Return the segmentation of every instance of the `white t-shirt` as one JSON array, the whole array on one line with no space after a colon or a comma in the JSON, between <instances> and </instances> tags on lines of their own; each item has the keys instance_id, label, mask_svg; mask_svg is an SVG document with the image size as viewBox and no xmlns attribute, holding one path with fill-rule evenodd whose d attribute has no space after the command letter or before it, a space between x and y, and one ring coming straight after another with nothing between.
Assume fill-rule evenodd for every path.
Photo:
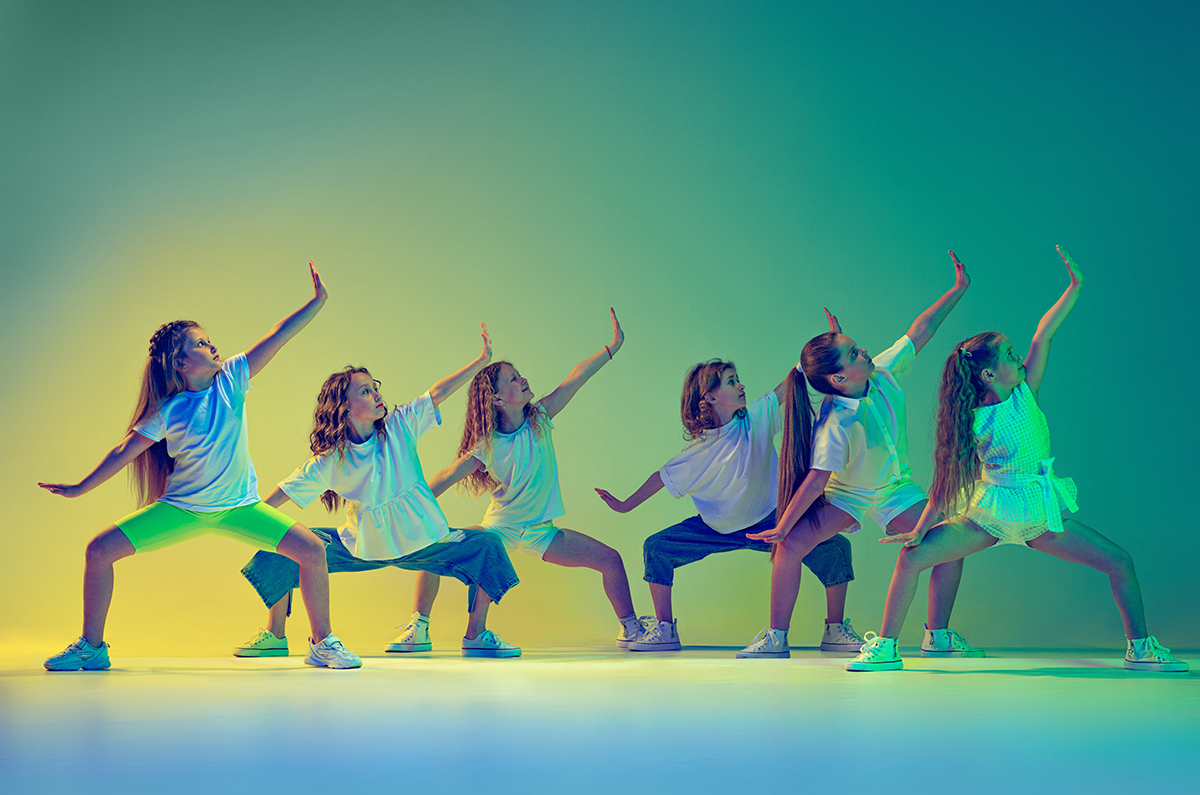
<instances>
[{"instance_id":1,"label":"white t-shirt","mask_svg":"<svg viewBox=\"0 0 1200 795\"><path fill-rule=\"evenodd\" d=\"M166 438L168 454L175 460L174 471L169 475L162 501L183 509L210 513L260 502L256 476L249 452L244 399L250 388L248 360L244 352L225 360L210 387L198 392L184 391L170 398L153 414L136 425L133 430L156 442Z\"/></svg>"},{"instance_id":2,"label":"white t-shirt","mask_svg":"<svg viewBox=\"0 0 1200 795\"><path fill-rule=\"evenodd\" d=\"M368 560L385 560L403 557L436 542L448 533L447 522L426 481L416 451L416 441L426 430L441 423L441 416L428 392L411 403L393 408L385 420L385 438L381 441L377 432L362 443L349 445L342 460L333 452L314 456L279 485L282 490L303 509L327 490L333 490L346 500L346 522L338 529L342 541L357 558Z\"/></svg>"},{"instance_id":3,"label":"white t-shirt","mask_svg":"<svg viewBox=\"0 0 1200 795\"><path fill-rule=\"evenodd\" d=\"M717 429L707 429L661 468L660 476L667 491L675 497L691 496L698 512L706 524L718 533L729 534L752 526L766 517L776 507L778 459L772 438L782 430L782 419L776 394L771 391L747 406L745 415Z\"/></svg>"},{"instance_id":4,"label":"white t-shirt","mask_svg":"<svg viewBox=\"0 0 1200 795\"><path fill-rule=\"evenodd\" d=\"M539 403L534 405L540 415L541 436L536 435L527 421L513 433L494 433L488 450L481 440L472 453L501 485L492 495L492 500L482 521L483 525L515 526L524 527L548 521L563 515L564 509L560 493L556 458L551 435L553 425L546 410Z\"/></svg>"},{"instance_id":5,"label":"white t-shirt","mask_svg":"<svg viewBox=\"0 0 1200 795\"><path fill-rule=\"evenodd\" d=\"M825 395L815 429L811 468L831 472L830 484L862 490L876 490L902 477L911 477L907 448L905 395L897 380L909 372L916 353L912 340L905 335L892 346L874 358L875 370L870 378L867 394L861 399Z\"/></svg>"}]
</instances>

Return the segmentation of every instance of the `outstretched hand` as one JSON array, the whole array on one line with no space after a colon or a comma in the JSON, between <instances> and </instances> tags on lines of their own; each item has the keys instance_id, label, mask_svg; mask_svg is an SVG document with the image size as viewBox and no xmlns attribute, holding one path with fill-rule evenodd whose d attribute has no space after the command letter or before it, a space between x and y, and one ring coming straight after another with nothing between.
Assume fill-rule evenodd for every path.
<instances>
[{"instance_id":1,"label":"outstretched hand","mask_svg":"<svg viewBox=\"0 0 1200 795\"><path fill-rule=\"evenodd\" d=\"M839 322L836 316L831 313L827 308L823 308L830 328L830 331L839 334L843 333Z\"/></svg>"},{"instance_id":2,"label":"outstretched hand","mask_svg":"<svg viewBox=\"0 0 1200 795\"><path fill-rule=\"evenodd\" d=\"M314 260L310 260L309 265L314 291L314 299L321 301L327 300L328 295L327 290L319 273L314 264Z\"/></svg>"},{"instance_id":3,"label":"outstretched hand","mask_svg":"<svg viewBox=\"0 0 1200 795\"><path fill-rule=\"evenodd\" d=\"M485 322L480 322L481 330L481 336L483 340L483 348L480 357L486 362L490 362L492 355L492 342Z\"/></svg>"},{"instance_id":4,"label":"outstretched hand","mask_svg":"<svg viewBox=\"0 0 1200 795\"><path fill-rule=\"evenodd\" d=\"M907 533L892 535L878 539L880 543L890 544L901 543L906 547L915 547L920 545L928 531L920 531L916 529Z\"/></svg>"},{"instance_id":5,"label":"outstretched hand","mask_svg":"<svg viewBox=\"0 0 1200 795\"><path fill-rule=\"evenodd\" d=\"M788 533L782 531L776 526L758 533L751 534L749 533L745 534L748 539L762 541L773 544L782 542L786 537Z\"/></svg>"},{"instance_id":6,"label":"outstretched hand","mask_svg":"<svg viewBox=\"0 0 1200 795\"><path fill-rule=\"evenodd\" d=\"M78 497L83 493L78 484L55 484L39 482L37 485L53 494L70 498Z\"/></svg>"},{"instance_id":7,"label":"outstretched hand","mask_svg":"<svg viewBox=\"0 0 1200 795\"><path fill-rule=\"evenodd\" d=\"M965 266L957 257L952 250L948 252L952 259L954 266L956 279L955 284L956 288L966 289L970 285L971 281L970 277L965 268Z\"/></svg>"},{"instance_id":8,"label":"outstretched hand","mask_svg":"<svg viewBox=\"0 0 1200 795\"><path fill-rule=\"evenodd\" d=\"M1061 246L1056 246L1056 250L1060 255L1068 269L1071 282L1071 286L1077 287L1082 286L1084 282L1084 278L1078 265Z\"/></svg>"},{"instance_id":9,"label":"outstretched hand","mask_svg":"<svg viewBox=\"0 0 1200 795\"><path fill-rule=\"evenodd\" d=\"M623 344L625 337L624 333L616 316L614 308L610 307L610 313L613 330L613 340L609 347L609 353L614 356Z\"/></svg>"},{"instance_id":10,"label":"outstretched hand","mask_svg":"<svg viewBox=\"0 0 1200 795\"><path fill-rule=\"evenodd\" d=\"M626 506L625 502L617 498L609 492L603 489L595 488L595 490L602 500L613 510L619 513L625 513L631 509Z\"/></svg>"}]
</instances>

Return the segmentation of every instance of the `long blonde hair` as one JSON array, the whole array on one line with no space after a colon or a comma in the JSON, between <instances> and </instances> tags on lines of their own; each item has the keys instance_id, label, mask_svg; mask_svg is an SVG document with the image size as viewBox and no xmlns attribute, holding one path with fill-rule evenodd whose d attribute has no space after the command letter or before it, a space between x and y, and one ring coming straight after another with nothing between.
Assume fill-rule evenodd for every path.
<instances>
[{"instance_id":1,"label":"long blonde hair","mask_svg":"<svg viewBox=\"0 0 1200 795\"><path fill-rule=\"evenodd\" d=\"M466 414L458 452L459 457L471 452L482 442L485 450L490 450L494 434L501 426L501 410L494 404L501 365L512 366L510 362L498 361L492 363L476 374L468 388ZM480 467L459 484L473 496L494 491L502 485L487 470ZM540 410L532 402L524 405L524 418L535 435L540 437L543 431Z\"/></svg>"},{"instance_id":2,"label":"long blonde hair","mask_svg":"<svg viewBox=\"0 0 1200 795\"><path fill-rule=\"evenodd\" d=\"M348 405L348 398L353 376L360 373L370 376L370 372L364 367L347 366L342 370L334 373L327 378L317 397L317 403L314 413L314 426L310 436L310 447L313 455L335 454L339 462L344 460L346 448L352 443L351 432L353 428ZM342 498L334 490L327 490L321 496L321 502L330 513L342 505ZM375 434L382 441L386 436L385 423L386 413L384 417L374 421Z\"/></svg>"},{"instance_id":3,"label":"long blonde hair","mask_svg":"<svg viewBox=\"0 0 1200 795\"><path fill-rule=\"evenodd\" d=\"M975 409L983 404L988 392L980 374L983 369L996 368L1000 335L996 332L982 332L960 343L949 356L944 365L939 388L934 470L929 499L947 516L954 515L959 505L970 500L981 471L974 431Z\"/></svg>"},{"instance_id":4,"label":"long blonde hair","mask_svg":"<svg viewBox=\"0 0 1200 795\"><path fill-rule=\"evenodd\" d=\"M733 362L714 358L691 367L685 377L681 397L681 419L684 429L684 438L689 441L699 437L707 430L720 427L720 423L710 404L704 400L704 396L719 387L725 370L737 368ZM733 416L739 418L745 416L746 412L745 408L739 408Z\"/></svg>"},{"instance_id":5,"label":"long blonde hair","mask_svg":"<svg viewBox=\"0 0 1200 795\"><path fill-rule=\"evenodd\" d=\"M142 380L137 401L126 433L132 432L137 425L157 412L168 399L186 390L186 382L175 364L181 353L187 330L200 325L191 320L176 320L160 326L150 338L147 360L143 368ZM169 477L174 468L174 459L168 455L166 440L162 439L152 445L135 458L129 469L130 477L141 507L151 504L164 495Z\"/></svg>"}]
</instances>

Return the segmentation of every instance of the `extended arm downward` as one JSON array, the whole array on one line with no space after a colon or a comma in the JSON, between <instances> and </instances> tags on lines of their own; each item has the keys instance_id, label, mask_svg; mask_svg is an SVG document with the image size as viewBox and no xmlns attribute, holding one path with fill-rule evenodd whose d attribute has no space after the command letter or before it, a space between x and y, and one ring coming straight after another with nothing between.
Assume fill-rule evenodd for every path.
<instances>
[{"instance_id":1,"label":"extended arm downward","mask_svg":"<svg viewBox=\"0 0 1200 795\"><path fill-rule=\"evenodd\" d=\"M1084 281L1078 266L1061 247L1055 246L1067 267L1070 281L1067 288L1059 299L1041 319L1032 341L1030 349L1025 361L1026 372L1025 381L1032 392L1037 396L1043 378L1053 337L1072 309L1077 300Z\"/></svg>"},{"instance_id":2,"label":"extended arm downward","mask_svg":"<svg viewBox=\"0 0 1200 795\"><path fill-rule=\"evenodd\" d=\"M455 484L484 466L481 461L470 452L460 457L450 465L436 473L429 479L428 483L435 498L438 497Z\"/></svg>"},{"instance_id":3,"label":"extended arm downward","mask_svg":"<svg viewBox=\"0 0 1200 795\"><path fill-rule=\"evenodd\" d=\"M130 431L117 446L115 446L85 478L77 484L55 484L38 482L39 486L55 494L71 498L79 496L88 492L105 482L123 469L156 442L135 431Z\"/></svg>"},{"instance_id":4,"label":"extended arm downward","mask_svg":"<svg viewBox=\"0 0 1200 795\"><path fill-rule=\"evenodd\" d=\"M604 489L596 488L595 490L608 506L619 513L626 513L637 507L664 487L660 473L656 471L626 500L622 501Z\"/></svg>"},{"instance_id":5,"label":"extended arm downward","mask_svg":"<svg viewBox=\"0 0 1200 795\"><path fill-rule=\"evenodd\" d=\"M260 340L246 351L250 375L252 379L267 365L280 349L308 324L324 305L328 296L327 291L319 274L311 259L309 265L315 295L299 309L279 322Z\"/></svg>"},{"instance_id":6,"label":"extended arm downward","mask_svg":"<svg viewBox=\"0 0 1200 795\"><path fill-rule=\"evenodd\" d=\"M907 333L918 353L933 336L970 285L970 278L963 265L952 250L950 252L954 265L956 278L954 286L949 290L924 312L914 320Z\"/></svg>"},{"instance_id":7,"label":"extended arm downward","mask_svg":"<svg viewBox=\"0 0 1200 795\"><path fill-rule=\"evenodd\" d=\"M613 341L591 357L576 365L566 379L552 392L539 402L545 408L551 418L557 415L567 404L584 384L620 350L624 340L624 334L612 308L609 309L613 328Z\"/></svg>"},{"instance_id":8,"label":"extended arm downward","mask_svg":"<svg viewBox=\"0 0 1200 795\"><path fill-rule=\"evenodd\" d=\"M274 508L280 508L292 499L277 485L263 502Z\"/></svg>"},{"instance_id":9,"label":"extended arm downward","mask_svg":"<svg viewBox=\"0 0 1200 795\"><path fill-rule=\"evenodd\" d=\"M436 382L429 390L432 401L435 406L439 405L451 395L472 379L476 374L490 363L492 354L492 346L486 325L481 322L483 345L483 349L480 355L470 363L452 374Z\"/></svg>"},{"instance_id":10,"label":"extended arm downward","mask_svg":"<svg viewBox=\"0 0 1200 795\"><path fill-rule=\"evenodd\" d=\"M778 516L774 528L755 534L746 534L747 538L773 543L782 542L817 498L823 493L832 473L825 470L810 469L799 487L790 499L782 516Z\"/></svg>"},{"instance_id":11,"label":"extended arm downward","mask_svg":"<svg viewBox=\"0 0 1200 795\"><path fill-rule=\"evenodd\" d=\"M881 543L903 543L905 547L914 547L920 545L928 531L940 520L940 510L934 500L929 499L914 529L908 533L899 534L888 536L878 539Z\"/></svg>"}]
</instances>

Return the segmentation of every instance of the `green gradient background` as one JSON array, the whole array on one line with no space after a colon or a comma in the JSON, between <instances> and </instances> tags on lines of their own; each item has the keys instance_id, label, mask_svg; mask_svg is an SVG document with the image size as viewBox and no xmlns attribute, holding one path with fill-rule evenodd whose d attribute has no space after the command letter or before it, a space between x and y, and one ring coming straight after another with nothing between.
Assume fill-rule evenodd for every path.
<instances>
[{"instance_id":1,"label":"green gradient background","mask_svg":"<svg viewBox=\"0 0 1200 795\"><path fill-rule=\"evenodd\" d=\"M776 385L831 306L869 351L885 348L953 281L947 247L966 261L975 283L907 379L912 457L920 482L928 483L933 396L942 359L955 342L982 329L1005 330L1021 348L1066 281L1053 245L1068 247L1089 276L1085 294L1058 338L1043 394L1061 472L1080 484L1081 518L1133 552L1152 629L1169 646L1199 648L1192 408L1197 198L1196 6L1035 4L978 10L973 4L899 5L620 3L234 4L181 9L170 4L0 3L0 303L5 547L0 573L0 635L7 646L55 650L78 632L84 543L135 505L121 476L76 502L41 493L34 481L80 479L125 430L150 332L177 316L200 320L226 355L242 350L309 295L304 263L315 257L331 289L328 307L256 380L250 399L252 453L263 484L275 483L304 459L314 395L327 373L348 363L369 365L391 401L407 401L477 353L476 322L488 321L499 357L513 360L542 395L608 340L607 306L618 308L628 344L560 416L555 435L569 526L602 538L624 554L640 613L652 610L641 576L641 540L693 511L664 493L624 517L606 510L591 488L627 494L681 447L677 394L686 366L710 355L734 358L753 397ZM119 654L221 654L263 622L263 609L238 572L251 550L225 540L205 539L120 563L109 634ZM980 646L1121 646L1122 630L1102 575L1011 546L970 558L953 624ZM492 627L521 644L609 643L617 628L596 575L518 558L523 583L493 613ZM721 555L681 570L675 596L683 639L688 644L744 644L766 621L770 570L765 554ZM378 650L410 611L412 575L390 571L332 578L334 627L358 651ZM858 570L847 610L861 630L877 627L895 553L872 526L852 537ZM453 458L464 406L461 392L444 404L445 425L422 438L420 453L429 473ZM462 586L447 580L434 615L434 643L452 649L462 629ZM824 595L807 575L791 639L798 646L818 641ZM452 525L477 523L486 502L452 495L442 501ZM902 642L918 642L924 599L914 605ZM314 526L331 522L316 508L292 514Z\"/></svg>"}]
</instances>

